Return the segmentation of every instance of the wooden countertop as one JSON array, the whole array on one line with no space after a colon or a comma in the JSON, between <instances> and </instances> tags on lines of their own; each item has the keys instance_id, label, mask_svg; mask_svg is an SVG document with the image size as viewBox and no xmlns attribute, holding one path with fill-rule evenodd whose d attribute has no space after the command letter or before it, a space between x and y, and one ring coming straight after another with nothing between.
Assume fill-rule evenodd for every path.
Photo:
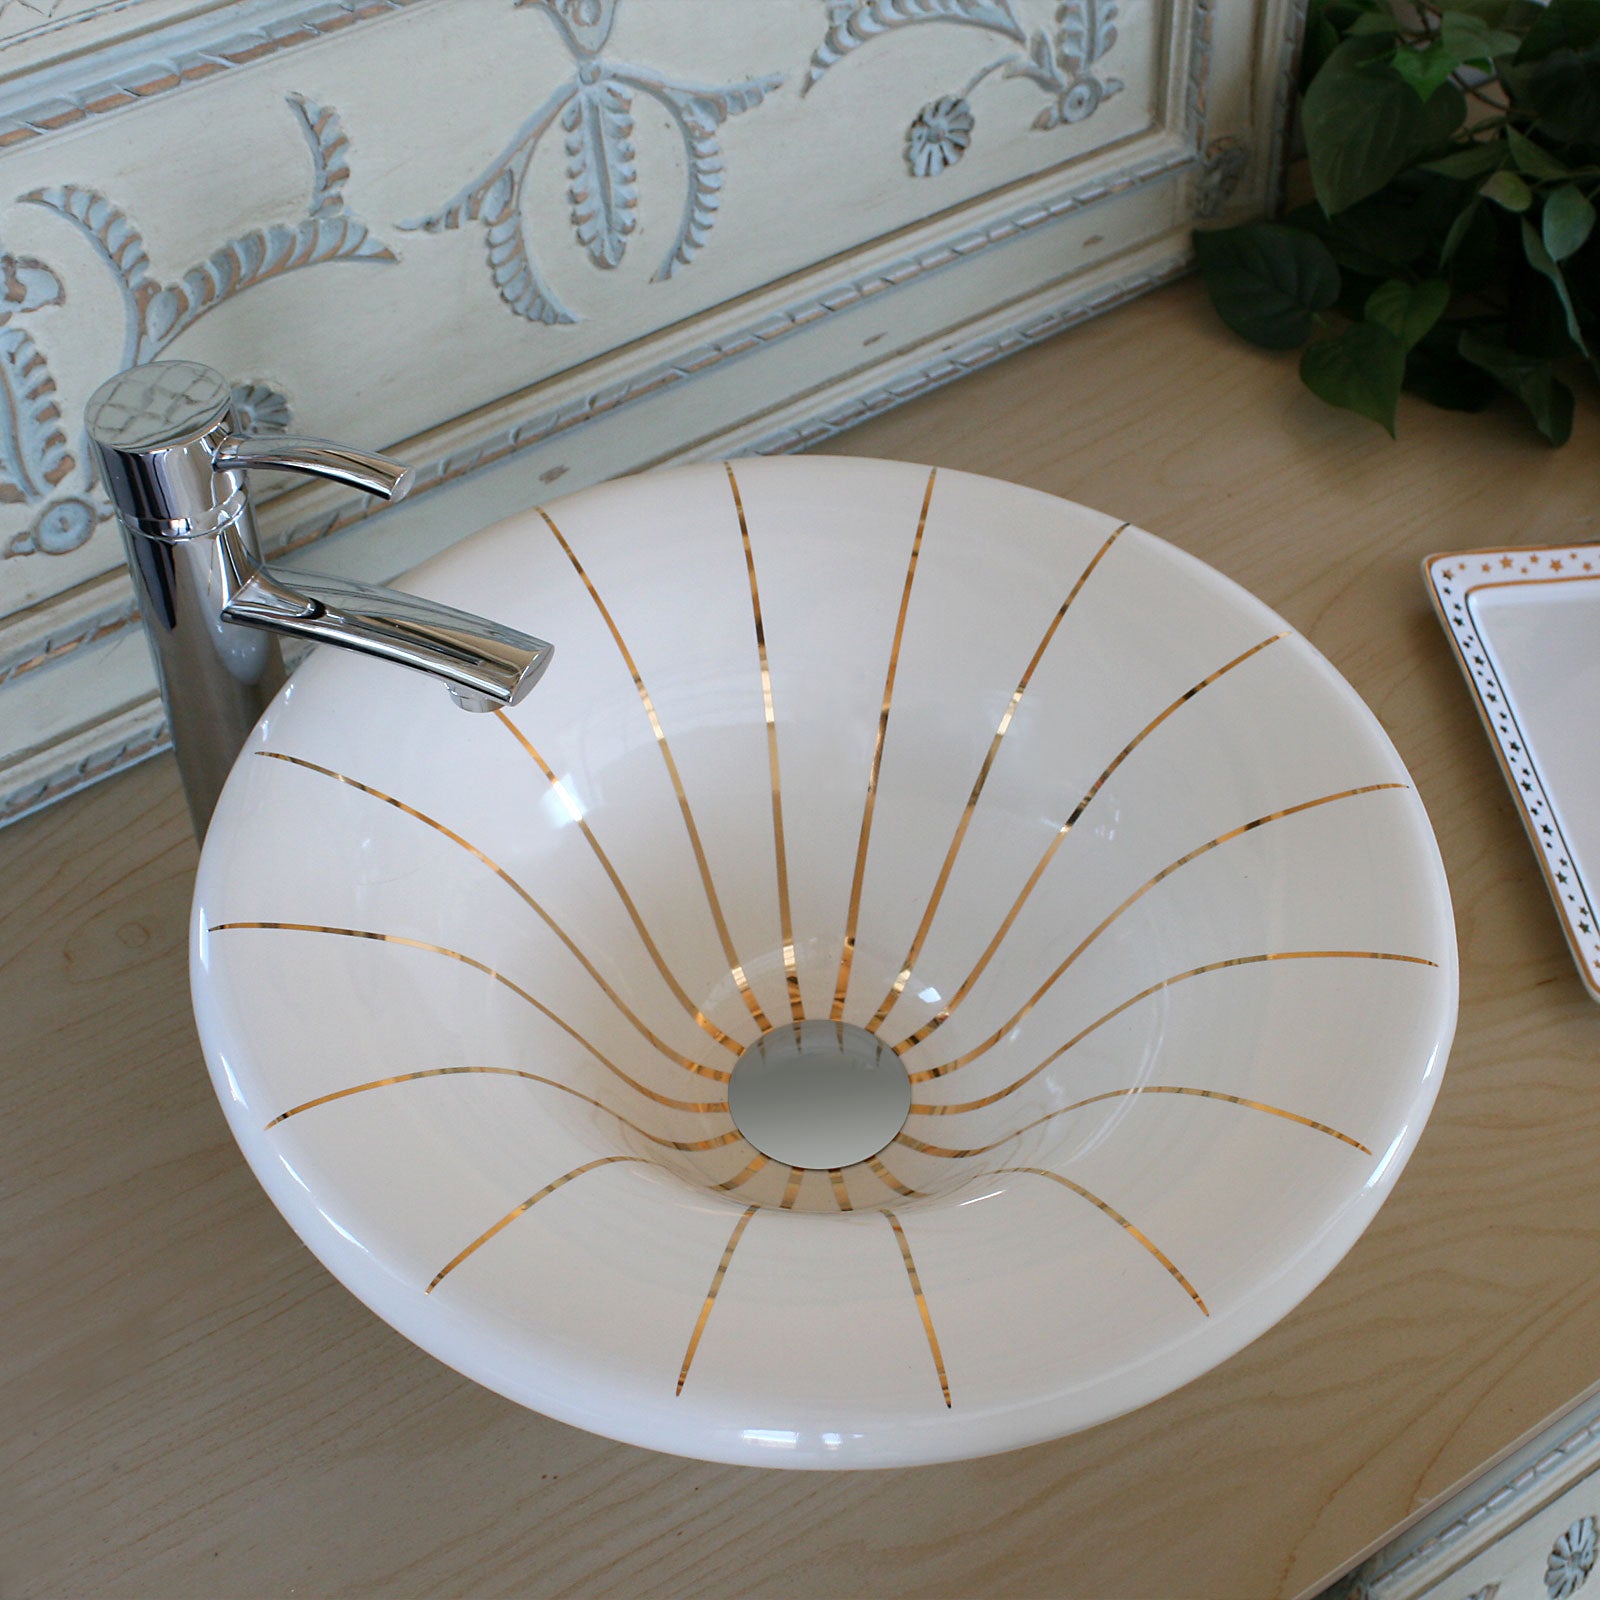
<instances>
[{"instance_id":1,"label":"wooden countertop","mask_svg":"<svg viewBox=\"0 0 1600 1600\"><path fill-rule=\"evenodd\" d=\"M1470 418L1403 403L1400 444L1301 391L1291 361L1236 343L1188 281L869 423L828 448L984 471L1078 499L1158 532L1257 592L1321 648L1376 710L1410 766L1438 831L1457 906L1462 960L1461 1028L1436 1112L1392 1199L1343 1264L1286 1321L1217 1370L1144 1410L1072 1438L973 1463L870 1474L798 1474L708 1466L608 1443L523 1411L423 1355L360 1305L301 1246L244 1168L208 1084L189 1013L184 926L196 855L168 756L0 832L0 1457L0 1596L21 1597L489 1596L952 1597L1105 1600L1265 1600L1311 1589L1600 1378L1600 1009L1584 996L1511 802L1423 593L1417 562L1434 549L1595 538L1597 417L1586 405L1570 446L1554 453L1506 411Z\"/></svg>"}]
</instances>

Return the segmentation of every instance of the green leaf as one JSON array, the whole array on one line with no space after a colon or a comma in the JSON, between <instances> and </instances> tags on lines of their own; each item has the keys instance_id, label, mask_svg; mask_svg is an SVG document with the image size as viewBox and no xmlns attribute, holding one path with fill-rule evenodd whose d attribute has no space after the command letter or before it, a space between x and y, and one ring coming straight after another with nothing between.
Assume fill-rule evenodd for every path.
<instances>
[{"instance_id":1,"label":"green leaf","mask_svg":"<svg viewBox=\"0 0 1600 1600\"><path fill-rule=\"evenodd\" d=\"M1452 179L1471 180L1499 168L1505 161L1506 151L1499 141L1491 140L1472 144L1439 159L1425 163L1423 169Z\"/></svg>"},{"instance_id":2,"label":"green leaf","mask_svg":"<svg viewBox=\"0 0 1600 1600\"><path fill-rule=\"evenodd\" d=\"M1394 436L1397 404L1405 370L1405 346L1389 329L1370 322L1359 322L1332 337L1310 344L1302 354L1299 371L1305 384L1323 400L1375 420Z\"/></svg>"},{"instance_id":3,"label":"green leaf","mask_svg":"<svg viewBox=\"0 0 1600 1600\"><path fill-rule=\"evenodd\" d=\"M1571 390L1555 376L1553 361L1548 358L1522 356L1507 348L1502 331L1495 329L1464 329L1458 341L1458 353L1467 361L1489 373L1502 387L1524 403L1541 434L1553 445L1560 446L1570 437L1575 403Z\"/></svg>"},{"instance_id":4,"label":"green leaf","mask_svg":"<svg viewBox=\"0 0 1600 1600\"><path fill-rule=\"evenodd\" d=\"M1397 22L1392 13L1375 11L1365 13L1354 20L1346 30L1348 37L1361 37L1373 35L1393 35L1397 30Z\"/></svg>"},{"instance_id":5,"label":"green leaf","mask_svg":"<svg viewBox=\"0 0 1600 1600\"><path fill-rule=\"evenodd\" d=\"M1216 310L1233 331L1255 344L1274 349L1296 348L1311 336L1317 313L1330 307L1339 294L1339 271L1325 243L1307 232L1279 224L1259 223L1195 233L1194 244L1201 271Z\"/></svg>"},{"instance_id":6,"label":"green leaf","mask_svg":"<svg viewBox=\"0 0 1600 1600\"><path fill-rule=\"evenodd\" d=\"M1299 70L1298 87L1303 94L1323 64L1340 43L1339 33L1328 19L1316 9L1308 14Z\"/></svg>"},{"instance_id":7,"label":"green leaf","mask_svg":"<svg viewBox=\"0 0 1600 1600\"><path fill-rule=\"evenodd\" d=\"M1564 47L1551 53L1528 76L1523 94L1541 132L1557 143L1591 144L1600 142L1600 53L1592 49L1581 56L1571 48Z\"/></svg>"},{"instance_id":8,"label":"green leaf","mask_svg":"<svg viewBox=\"0 0 1600 1600\"><path fill-rule=\"evenodd\" d=\"M1570 168L1512 127L1506 127L1507 144L1515 164L1520 171L1534 179L1560 180L1570 176Z\"/></svg>"},{"instance_id":9,"label":"green leaf","mask_svg":"<svg viewBox=\"0 0 1600 1600\"><path fill-rule=\"evenodd\" d=\"M1407 351L1415 346L1437 322L1449 303L1451 290L1448 282L1435 278L1418 284L1410 284L1400 279L1390 279L1373 292L1365 306L1365 320L1386 328L1398 338Z\"/></svg>"},{"instance_id":10,"label":"green leaf","mask_svg":"<svg viewBox=\"0 0 1600 1600\"><path fill-rule=\"evenodd\" d=\"M1539 234L1525 218L1520 226L1525 257L1532 267L1550 281L1560 300L1565 316L1568 335L1587 357L1589 353L1581 331L1576 311L1560 268L1547 250Z\"/></svg>"},{"instance_id":11,"label":"green leaf","mask_svg":"<svg viewBox=\"0 0 1600 1600\"><path fill-rule=\"evenodd\" d=\"M1519 34L1492 28L1480 19L1453 7L1442 14L1440 31L1443 48L1460 64L1474 62L1492 65L1494 57L1514 53L1522 43Z\"/></svg>"},{"instance_id":12,"label":"green leaf","mask_svg":"<svg viewBox=\"0 0 1600 1600\"><path fill-rule=\"evenodd\" d=\"M1518 53L1519 62L1542 60L1559 48L1586 49L1600 42L1600 0L1553 0L1552 4L1542 8L1528 29Z\"/></svg>"},{"instance_id":13,"label":"green leaf","mask_svg":"<svg viewBox=\"0 0 1600 1600\"><path fill-rule=\"evenodd\" d=\"M1546 198L1541 219L1543 244L1553 261L1560 262L1574 254L1588 239L1596 220L1595 208L1574 184L1568 183L1554 191Z\"/></svg>"},{"instance_id":14,"label":"green leaf","mask_svg":"<svg viewBox=\"0 0 1600 1600\"><path fill-rule=\"evenodd\" d=\"M1442 266L1448 264L1457 252L1481 209L1481 201L1475 196L1471 203L1461 211L1453 223L1441 248L1440 259Z\"/></svg>"},{"instance_id":15,"label":"green leaf","mask_svg":"<svg viewBox=\"0 0 1600 1600\"><path fill-rule=\"evenodd\" d=\"M1455 346L1460 332L1459 325L1439 323L1407 354L1404 388L1440 408L1471 412L1484 410L1499 392L1499 386L1485 371L1463 360Z\"/></svg>"},{"instance_id":16,"label":"green leaf","mask_svg":"<svg viewBox=\"0 0 1600 1600\"><path fill-rule=\"evenodd\" d=\"M1532 204L1532 193L1523 179L1509 170L1503 169L1491 175L1480 187L1479 194L1509 211L1518 213L1525 212Z\"/></svg>"},{"instance_id":17,"label":"green leaf","mask_svg":"<svg viewBox=\"0 0 1600 1600\"><path fill-rule=\"evenodd\" d=\"M1517 4L1517 0L1454 0L1449 9L1454 13L1471 15L1491 27L1498 27L1504 23Z\"/></svg>"},{"instance_id":18,"label":"green leaf","mask_svg":"<svg viewBox=\"0 0 1600 1600\"><path fill-rule=\"evenodd\" d=\"M1465 117L1465 101L1454 85L1446 84L1424 102L1387 62L1387 48L1378 40L1347 39L1326 61L1309 88L1302 107L1302 123L1315 193L1325 212L1332 216L1383 187L1401 171L1429 155L1455 132Z\"/></svg>"},{"instance_id":19,"label":"green leaf","mask_svg":"<svg viewBox=\"0 0 1600 1600\"><path fill-rule=\"evenodd\" d=\"M1460 63L1456 57L1438 40L1417 47L1402 43L1396 47L1390 63L1396 73L1407 82L1424 103L1430 100L1433 94L1447 82Z\"/></svg>"}]
</instances>

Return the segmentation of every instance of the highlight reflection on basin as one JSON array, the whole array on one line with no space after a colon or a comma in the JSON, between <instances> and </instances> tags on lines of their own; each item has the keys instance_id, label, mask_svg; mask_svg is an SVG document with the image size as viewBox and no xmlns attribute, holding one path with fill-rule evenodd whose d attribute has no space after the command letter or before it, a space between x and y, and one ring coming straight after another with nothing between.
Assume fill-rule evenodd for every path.
<instances>
[{"instance_id":1,"label":"highlight reflection on basin","mask_svg":"<svg viewBox=\"0 0 1600 1600\"><path fill-rule=\"evenodd\" d=\"M776 1466L878 1466L971 1456L1052 1437L1157 1398L1241 1348L1310 1291L1358 1236L1399 1174L1435 1096L1455 1018L1455 953L1447 890L1425 813L1381 728L1329 666L1256 600L1156 538L1052 497L962 474L868 461L796 458L691 468L608 484L491 528L412 576L419 592L541 632L559 647L543 685L515 711L464 720L420 683L352 658L313 657L261 722L226 789L203 855L193 926L194 992L203 1041L237 1137L274 1200L329 1267L398 1329L471 1376L562 1420L661 1450ZM741 1122L734 1064L761 1037L817 1065L823 1143L789 1147ZM825 1111L879 1068L910 1102L868 1135L865 1111Z\"/></svg>"}]
</instances>

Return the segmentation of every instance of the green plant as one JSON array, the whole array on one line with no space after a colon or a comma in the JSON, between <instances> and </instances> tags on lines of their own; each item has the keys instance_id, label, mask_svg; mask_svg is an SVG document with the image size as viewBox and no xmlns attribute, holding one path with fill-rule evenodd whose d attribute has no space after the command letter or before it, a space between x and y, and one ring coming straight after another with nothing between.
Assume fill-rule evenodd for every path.
<instances>
[{"instance_id":1,"label":"green plant","mask_svg":"<svg viewBox=\"0 0 1600 1600\"><path fill-rule=\"evenodd\" d=\"M1451 0L1445 4L1383 0L1311 0L1302 68L1302 125L1314 200L1273 221L1196 233L1194 245L1213 303L1230 329L1273 350L1303 347L1300 376L1320 398L1376 420L1392 434L1402 388L1448 409L1481 410L1502 389L1516 398L1551 445L1564 443L1572 429L1574 394L1561 375L1600 355L1600 238L1595 234L1595 196L1600 187L1600 0Z\"/></svg>"}]
</instances>

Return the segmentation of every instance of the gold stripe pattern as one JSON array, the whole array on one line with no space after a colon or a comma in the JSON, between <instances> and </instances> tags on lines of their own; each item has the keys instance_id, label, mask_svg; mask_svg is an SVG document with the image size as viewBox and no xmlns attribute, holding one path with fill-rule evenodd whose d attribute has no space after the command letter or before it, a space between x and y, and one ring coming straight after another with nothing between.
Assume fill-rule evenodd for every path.
<instances>
[{"instance_id":1,"label":"gold stripe pattern","mask_svg":"<svg viewBox=\"0 0 1600 1600\"><path fill-rule=\"evenodd\" d=\"M1147 1250L1185 1290L1203 1314L1210 1316L1209 1310L1195 1287L1165 1253L1158 1248L1151 1239L1124 1216L1100 1197L1076 1182L1057 1173L1041 1168L1022 1166L996 1169L995 1176L1009 1172L1033 1174L1049 1179L1077 1194L1108 1216L1132 1238Z\"/></svg>"},{"instance_id":2,"label":"gold stripe pattern","mask_svg":"<svg viewBox=\"0 0 1600 1600\"><path fill-rule=\"evenodd\" d=\"M1123 523L1104 541L1079 576L1044 633L1023 672L996 729L960 819L921 920L898 973L874 1015L866 1025L868 1031L876 1032L905 988L932 925L956 859L1000 749L1034 673L1068 611L1098 565L1129 524Z\"/></svg>"},{"instance_id":3,"label":"gold stripe pattern","mask_svg":"<svg viewBox=\"0 0 1600 1600\"><path fill-rule=\"evenodd\" d=\"M731 1178L714 1185L717 1190L730 1191L741 1186L754 1176L768 1164L770 1158L759 1153L743 1168Z\"/></svg>"},{"instance_id":4,"label":"gold stripe pattern","mask_svg":"<svg viewBox=\"0 0 1600 1600\"><path fill-rule=\"evenodd\" d=\"M1193 1096L1227 1103L1274 1116L1317 1131L1370 1156L1372 1150L1350 1136L1326 1124L1266 1103L1219 1091L1186 1086L1142 1085L1103 1092L1053 1110L988 1144L964 1149L948 1148L926 1143L902 1131L894 1141L927 1156L952 1159L964 1159L988 1153L1053 1119L1098 1103L1124 1097L1152 1094Z\"/></svg>"},{"instance_id":5,"label":"gold stripe pattern","mask_svg":"<svg viewBox=\"0 0 1600 1600\"><path fill-rule=\"evenodd\" d=\"M944 1024L971 991L1010 930L1032 892L1070 832L1109 779L1141 743L1175 713L1218 680L1289 634L1286 630L1259 642L1191 686L1141 729L1110 762L1080 800L1047 847L1016 900L972 970L941 1011L893 1048L903 1055Z\"/></svg>"},{"instance_id":6,"label":"gold stripe pattern","mask_svg":"<svg viewBox=\"0 0 1600 1600\"><path fill-rule=\"evenodd\" d=\"M420 1070L369 1081L316 1097L286 1110L264 1125L267 1131L299 1114L357 1094L429 1078L463 1075L507 1076L552 1087L583 1101L617 1120L636 1134L660 1146L686 1152L697 1152L720 1148L739 1141L743 1136L736 1129L704 1140L684 1141L671 1140L643 1129L622 1114L589 1095L564 1083L524 1070L501 1067L467 1065ZM725 1101L718 1109L726 1109Z\"/></svg>"},{"instance_id":7,"label":"gold stripe pattern","mask_svg":"<svg viewBox=\"0 0 1600 1600\"><path fill-rule=\"evenodd\" d=\"M259 757L281 761L328 778L375 799L428 826L474 857L509 887L535 913L630 1024L661 1053L676 1064L699 1075L714 1076L716 1072L677 1051L656 1035L616 992L585 953L534 897L512 876L481 849L444 824L394 796L337 771L296 756L274 751L257 751Z\"/></svg>"},{"instance_id":8,"label":"gold stripe pattern","mask_svg":"<svg viewBox=\"0 0 1600 1600\"><path fill-rule=\"evenodd\" d=\"M912 1082L928 1081L962 1068L1006 1038L1081 955L1125 912L1146 893L1187 864L1218 847L1272 823L1341 800L1385 790L1407 790L1409 785L1390 782L1347 789L1271 813L1228 831L1186 853L1153 875L1101 921L1079 944L1010 1018L977 1046L937 1068L911 1074Z\"/></svg>"},{"instance_id":9,"label":"gold stripe pattern","mask_svg":"<svg viewBox=\"0 0 1600 1600\"><path fill-rule=\"evenodd\" d=\"M690 804L668 740L638 668L616 624L574 550L542 506L537 510L574 568L609 631L630 674L666 766L694 854L708 904L732 977L753 1019L764 1032L771 1026L749 985L731 939Z\"/></svg>"},{"instance_id":10,"label":"gold stripe pattern","mask_svg":"<svg viewBox=\"0 0 1600 1600\"><path fill-rule=\"evenodd\" d=\"M668 966L631 896L587 821L581 816L575 816L573 820L611 883L654 965L674 997L697 1025L719 1044L734 1054L740 1053L743 1046L720 1028L695 1005ZM565 792L561 781L537 749L501 708L493 714L536 764L553 789Z\"/></svg>"},{"instance_id":11,"label":"gold stripe pattern","mask_svg":"<svg viewBox=\"0 0 1600 1600\"><path fill-rule=\"evenodd\" d=\"M367 940L420 950L446 957L484 974L507 989L545 1016L616 1076L646 1098L672 1109L697 1112L725 1109L727 1101L707 1103L685 1101L663 1095L638 1082L614 1063L562 1018L505 975L475 958L449 948L410 938L380 932L318 925L271 921L240 921L211 925L209 932L248 930L285 931ZM701 1067L702 1074L726 1083L732 1073Z\"/></svg>"},{"instance_id":12,"label":"gold stripe pattern","mask_svg":"<svg viewBox=\"0 0 1600 1600\"><path fill-rule=\"evenodd\" d=\"M848 1212L853 1210L842 1168L827 1169L837 1206L841 1212Z\"/></svg>"},{"instance_id":13,"label":"gold stripe pattern","mask_svg":"<svg viewBox=\"0 0 1600 1600\"><path fill-rule=\"evenodd\" d=\"M948 1378L928 1305L920 1281L909 1244L902 1225L893 1211L885 1211L899 1247L903 1263L919 1314L938 1378L945 1405L948 1409L952 1404Z\"/></svg>"},{"instance_id":14,"label":"gold stripe pattern","mask_svg":"<svg viewBox=\"0 0 1600 1600\"><path fill-rule=\"evenodd\" d=\"M1081 1030L1032 1069L1006 1087L987 1096L963 1103L940 1105L913 1102L909 1110L911 1115L946 1115L981 1109L1013 1094L1092 1033L1143 1000L1174 985L1212 972L1271 961L1348 959L1408 963L1434 968L1436 962L1411 955L1377 952L1338 950L1314 950L1266 953L1232 958L1195 967L1153 984L1107 1012ZM911 1075L913 1082L926 1081L944 1069L932 1069L927 1073Z\"/></svg>"},{"instance_id":15,"label":"gold stripe pattern","mask_svg":"<svg viewBox=\"0 0 1600 1600\"><path fill-rule=\"evenodd\" d=\"M922 1192L910 1187L889 1170L878 1156L868 1158L864 1165L887 1187L904 1197L911 1198L922 1198Z\"/></svg>"},{"instance_id":16,"label":"gold stripe pattern","mask_svg":"<svg viewBox=\"0 0 1600 1600\"><path fill-rule=\"evenodd\" d=\"M850 892L845 933L830 1020L841 1021L850 980L857 933L861 894L895 680L914 578L938 470L934 467L929 473L907 569L889 655Z\"/></svg>"},{"instance_id":17,"label":"gold stripe pattern","mask_svg":"<svg viewBox=\"0 0 1600 1600\"><path fill-rule=\"evenodd\" d=\"M708 1291L689 1341L677 1382L675 1395L681 1395L695 1354L734 1253L749 1222L759 1208L752 1206L746 1208L734 1226L715 1271Z\"/></svg>"},{"instance_id":18,"label":"gold stripe pattern","mask_svg":"<svg viewBox=\"0 0 1600 1600\"><path fill-rule=\"evenodd\" d=\"M426 1286L425 1293L430 1295L445 1278L470 1256L505 1228L540 1202L567 1184L589 1172L611 1164L629 1162L648 1162L643 1157L614 1155L595 1159L572 1169L545 1186L509 1212L481 1234L446 1264Z\"/></svg>"},{"instance_id":19,"label":"gold stripe pattern","mask_svg":"<svg viewBox=\"0 0 1600 1600\"><path fill-rule=\"evenodd\" d=\"M768 751L780 929L787 997L793 1021L800 1022L804 1017L796 960L783 821L779 756L771 679L757 578L746 516L732 463L724 463L737 517L748 579L760 673Z\"/></svg>"},{"instance_id":20,"label":"gold stripe pattern","mask_svg":"<svg viewBox=\"0 0 1600 1600\"><path fill-rule=\"evenodd\" d=\"M792 1209L798 1197L806 1169L796 1166L791 1166L785 1189L780 1202L780 1209Z\"/></svg>"}]
</instances>

